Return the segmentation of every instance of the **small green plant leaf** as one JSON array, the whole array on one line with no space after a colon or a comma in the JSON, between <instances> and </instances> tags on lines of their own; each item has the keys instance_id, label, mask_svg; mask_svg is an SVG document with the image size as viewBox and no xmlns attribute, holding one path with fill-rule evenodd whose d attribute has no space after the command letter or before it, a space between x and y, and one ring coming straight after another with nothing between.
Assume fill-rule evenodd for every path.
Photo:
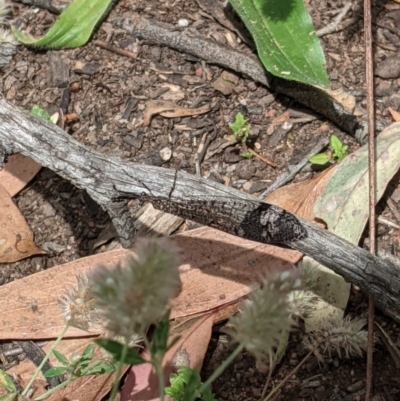
<instances>
[{"instance_id":1,"label":"small green plant leaf","mask_svg":"<svg viewBox=\"0 0 400 401\"><path fill-rule=\"evenodd\" d=\"M315 164L320 165L324 165L328 163L330 159L329 158L325 153L319 153L309 158L309 162Z\"/></svg>"},{"instance_id":2,"label":"small green plant leaf","mask_svg":"<svg viewBox=\"0 0 400 401\"><path fill-rule=\"evenodd\" d=\"M260 59L266 69L272 74L285 79L298 81L313 85L327 88L329 83L328 77L325 66L325 58L311 19L302 0L279 1L275 0L230 0L230 2L252 35L256 45Z\"/></svg>"},{"instance_id":3,"label":"small green plant leaf","mask_svg":"<svg viewBox=\"0 0 400 401\"><path fill-rule=\"evenodd\" d=\"M235 117L235 121L229 125L233 133L233 136L234 140L244 143L245 143L248 137L250 129L250 126L246 121L242 113L238 112Z\"/></svg>"},{"instance_id":4,"label":"small green plant leaf","mask_svg":"<svg viewBox=\"0 0 400 401\"><path fill-rule=\"evenodd\" d=\"M235 117L235 121L229 125L230 128L233 132L235 134L239 133L245 126L246 125L246 121L242 113L238 112Z\"/></svg>"},{"instance_id":5,"label":"small green plant leaf","mask_svg":"<svg viewBox=\"0 0 400 401\"><path fill-rule=\"evenodd\" d=\"M124 361L121 361L124 344L118 342L113 340L107 339L99 339L101 338L93 340L96 344L103 348L112 355L115 360L127 364L132 365L136 365L141 364L146 362L140 355L136 350L128 348Z\"/></svg>"},{"instance_id":6,"label":"small green plant leaf","mask_svg":"<svg viewBox=\"0 0 400 401\"><path fill-rule=\"evenodd\" d=\"M59 362L64 366L68 366L69 365L69 361L68 360L63 354L56 350L53 350L53 353L55 357L58 361Z\"/></svg>"},{"instance_id":7,"label":"small green plant leaf","mask_svg":"<svg viewBox=\"0 0 400 401\"><path fill-rule=\"evenodd\" d=\"M62 367L55 367L51 368L44 373L44 376L50 378L48 377L53 377L58 376L64 374L68 371L68 368L64 366Z\"/></svg>"},{"instance_id":8,"label":"small green plant leaf","mask_svg":"<svg viewBox=\"0 0 400 401\"><path fill-rule=\"evenodd\" d=\"M243 158L248 159L252 158L254 154L253 153L249 151L250 152L244 152L240 153L240 156Z\"/></svg>"},{"instance_id":9,"label":"small green plant leaf","mask_svg":"<svg viewBox=\"0 0 400 401\"><path fill-rule=\"evenodd\" d=\"M185 386L182 401L193 401L197 398L201 398L201 395L199 394L199 390L201 386L201 379L199 374L196 370L188 368L184 368L191 370L185 375L188 376L184 379L186 384Z\"/></svg>"},{"instance_id":10,"label":"small green plant leaf","mask_svg":"<svg viewBox=\"0 0 400 401\"><path fill-rule=\"evenodd\" d=\"M158 324L157 324L153 335L151 347L151 353L152 357L159 354L161 359L167 350L167 344L169 333L170 320L169 319L169 311Z\"/></svg>"},{"instance_id":11,"label":"small green plant leaf","mask_svg":"<svg viewBox=\"0 0 400 401\"><path fill-rule=\"evenodd\" d=\"M40 38L35 38L30 35L23 33L13 26L11 28L14 34L19 41L26 45L45 49L56 48L75 48L84 45L89 39L95 27L102 19L112 6L112 0L74 0L61 14L47 33Z\"/></svg>"},{"instance_id":12,"label":"small green plant leaf","mask_svg":"<svg viewBox=\"0 0 400 401\"><path fill-rule=\"evenodd\" d=\"M15 393L11 393L1 396L0 397L0 401L18 401L18 394L16 391Z\"/></svg>"},{"instance_id":13,"label":"small green plant leaf","mask_svg":"<svg viewBox=\"0 0 400 401\"><path fill-rule=\"evenodd\" d=\"M335 135L331 135L330 138L330 145L333 151L339 151L343 146L343 145L339 138Z\"/></svg>"},{"instance_id":14,"label":"small green plant leaf","mask_svg":"<svg viewBox=\"0 0 400 401\"><path fill-rule=\"evenodd\" d=\"M200 395L199 390L201 386L201 380L199 372L197 370L187 367L180 367L177 373L172 373L170 376L170 382L171 386L165 388L165 393L171 397L175 400L180 401L192 401L198 398L204 401L217 401L208 386Z\"/></svg>"},{"instance_id":15,"label":"small green plant leaf","mask_svg":"<svg viewBox=\"0 0 400 401\"><path fill-rule=\"evenodd\" d=\"M331 135L330 140L330 146L333 152L334 159L335 157L339 163L342 161L346 155L348 149L348 145L343 145L339 138L335 135Z\"/></svg>"},{"instance_id":16,"label":"small green plant leaf","mask_svg":"<svg viewBox=\"0 0 400 401\"><path fill-rule=\"evenodd\" d=\"M183 379L179 375L175 373L171 373L170 378L170 382L171 386L165 388L165 394L169 395L171 397L175 400L179 401L182 400L184 392L185 383Z\"/></svg>"},{"instance_id":17,"label":"small green plant leaf","mask_svg":"<svg viewBox=\"0 0 400 401\"><path fill-rule=\"evenodd\" d=\"M203 401L217 401L216 397L214 395L211 391L209 387L202 391L201 398Z\"/></svg>"},{"instance_id":18,"label":"small green plant leaf","mask_svg":"<svg viewBox=\"0 0 400 401\"><path fill-rule=\"evenodd\" d=\"M50 120L51 117L47 111L46 111L37 105L33 105L31 109L31 114L41 117L47 120Z\"/></svg>"},{"instance_id":19,"label":"small green plant leaf","mask_svg":"<svg viewBox=\"0 0 400 401\"><path fill-rule=\"evenodd\" d=\"M95 375L109 373L113 372L116 368L114 364L110 362L99 360L98 360L81 371L81 376Z\"/></svg>"},{"instance_id":20,"label":"small green plant leaf","mask_svg":"<svg viewBox=\"0 0 400 401\"><path fill-rule=\"evenodd\" d=\"M17 391L16 387L13 381L9 375L2 370L0 370L0 387L5 388L8 392L12 393Z\"/></svg>"},{"instance_id":21,"label":"small green plant leaf","mask_svg":"<svg viewBox=\"0 0 400 401\"><path fill-rule=\"evenodd\" d=\"M94 345L89 343L82 353L79 363L82 368L85 368L89 364L93 357L94 353Z\"/></svg>"}]
</instances>

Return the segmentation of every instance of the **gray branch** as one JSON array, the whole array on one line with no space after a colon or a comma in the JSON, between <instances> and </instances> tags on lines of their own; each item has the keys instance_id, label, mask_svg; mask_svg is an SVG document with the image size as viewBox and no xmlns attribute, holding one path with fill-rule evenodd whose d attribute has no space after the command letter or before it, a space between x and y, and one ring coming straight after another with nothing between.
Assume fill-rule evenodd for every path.
<instances>
[{"instance_id":1,"label":"gray branch","mask_svg":"<svg viewBox=\"0 0 400 401\"><path fill-rule=\"evenodd\" d=\"M93 199L109 213L124 246L130 246L134 236L134 227L126 206L127 202L119 199L140 198L151 201L155 207L193 220L242 237L266 243L278 241L300 251L333 270L375 297L376 303L380 308L400 322L400 272L395 265L370 254L366 251L281 209L261 201L247 194L197 176L157 167L128 162L96 152L79 143L58 127L15 106L0 97L0 158L15 153L20 153L31 158L41 165L52 170L76 186L86 190Z\"/></svg>"}]
</instances>

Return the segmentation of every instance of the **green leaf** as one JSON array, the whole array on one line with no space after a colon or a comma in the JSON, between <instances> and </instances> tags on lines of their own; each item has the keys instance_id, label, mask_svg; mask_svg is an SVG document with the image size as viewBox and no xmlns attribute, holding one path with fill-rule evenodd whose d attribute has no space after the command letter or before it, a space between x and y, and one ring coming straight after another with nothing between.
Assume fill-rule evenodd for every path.
<instances>
[{"instance_id":1,"label":"green leaf","mask_svg":"<svg viewBox=\"0 0 400 401\"><path fill-rule=\"evenodd\" d=\"M126 354L124 361L121 360L122 358L123 349L125 345L116 341L108 339L99 339L101 338L93 340L96 344L103 348L113 356L116 361L122 362L126 364L132 365L136 365L148 362L144 360L136 350L128 348Z\"/></svg>"},{"instance_id":2,"label":"green leaf","mask_svg":"<svg viewBox=\"0 0 400 401\"><path fill-rule=\"evenodd\" d=\"M17 392L16 386L15 385L12 379L7 373L2 370L0 370L0 387L4 388L9 392Z\"/></svg>"},{"instance_id":3,"label":"green leaf","mask_svg":"<svg viewBox=\"0 0 400 401\"><path fill-rule=\"evenodd\" d=\"M150 352L153 358L158 353L161 360L167 350L167 344L169 333L170 322L169 317L169 311L156 326L153 336L152 341Z\"/></svg>"},{"instance_id":4,"label":"green leaf","mask_svg":"<svg viewBox=\"0 0 400 401\"><path fill-rule=\"evenodd\" d=\"M89 343L82 353L82 355L80 359L80 363L79 363L82 368L87 367L93 357L94 353L94 345Z\"/></svg>"},{"instance_id":5,"label":"green leaf","mask_svg":"<svg viewBox=\"0 0 400 401\"><path fill-rule=\"evenodd\" d=\"M62 367L55 367L51 368L44 373L44 376L47 377L53 377L61 375L67 372L68 368L64 366Z\"/></svg>"},{"instance_id":6,"label":"green leaf","mask_svg":"<svg viewBox=\"0 0 400 401\"><path fill-rule=\"evenodd\" d=\"M46 111L38 106L39 105L33 105L31 109L31 114L41 117L47 120L50 120L51 117L47 111Z\"/></svg>"},{"instance_id":7,"label":"green leaf","mask_svg":"<svg viewBox=\"0 0 400 401\"><path fill-rule=\"evenodd\" d=\"M113 5L113 0L74 0L61 14L47 33L42 38L35 38L29 35L23 33L13 26L11 28L14 34L19 41L26 45L45 49L56 48L75 48L84 45L89 39L94 29Z\"/></svg>"},{"instance_id":8,"label":"green leaf","mask_svg":"<svg viewBox=\"0 0 400 401\"><path fill-rule=\"evenodd\" d=\"M12 392L14 393L5 394L7 395L0 396L0 401L18 401L18 393L16 392Z\"/></svg>"},{"instance_id":9,"label":"green leaf","mask_svg":"<svg viewBox=\"0 0 400 401\"><path fill-rule=\"evenodd\" d=\"M214 395L211 391L209 387L206 387L205 391L204 389L201 395L201 399L204 401L217 401L216 397Z\"/></svg>"},{"instance_id":10,"label":"green leaf","mask_svg":"<svg viewBox=\"0 0 400 401\"><path fill-rule=\"evenodd\" d=\"M184 394L182 400L183 401L193 401L197 398L199 397L199 390L201 386L201 379L199 374L197 370L191 369L192 368L183 367L186 371L184 380L186 384L185 388L184 389ZM181 367L180 370L182 369Z\"/></svg>"},{"instance_id":11,"label":"green leaf","mask_svg":"<svg viewBox=\"0 0 400 401\"><path fill-rule=\"evenodd\" d=\"M235 133L233 134L238 134L245 126L246 125L246 121L242 113L238 112L235 117L235 121L233 123L229 124L230 129Z\"/></svg>"},{"instance_id":12,"label":"green leaf","mask_svg":"<svg viewBox=\"0 0 400 401\"><path fill-rule=\"evenodd\" d=\"M335 135L331 135L330 140L330 146L333 151L340 151L341 148L342 150L343 145L339 138Z\"/></svg>"},{"instance_id":13,"label":"green leaf","mask_svg":"<svg viewBox=\"0 0 400 401\"><path fill-rule=\"evenodd\" d=\"M315 164L320 165L324 165L329 162L330 159L329 158L325 153L319 153L321 154L317 154L309 158L309 162Z\"/></svg>"},{"instance_id":14,"label":"green leaf","mask_svg":"<svg viewBox=\"0 0 400 401\"><path fill-rule=\"evenodd\" d=\"M180 401L182 400L184 393L185 382L183 380L179 375L175 373L171 373L170 378L170 382L171 386L165 388L164 392L175 400Z\"/></svg>"},{"instance_id":15,"label":"green leaf","mask_svg":"<svg viewBox=\"0 0 400 401\"><path fill-rule=\"evenodd\" d=\"M313 210L314 216L325 221L330 231L352 243L357 244L363 232L368 219L368 147L365 145L347 157L336 168L325 185L322 193L315 203ZM388 127L376 137L376 202L382 197L389 182L400 169L400 123L394 123Z\"/></svg>"},{"instance_id":16,"label":"green leaf","mask_svg":"<svg viewBox=\"0 0 400 401\"><path fill-rule=\"evenodd\" d=\"M244 152L240 153L240 156L243 158L247 159L251 159L253 157L253 153L249 151L250 152Z\"/></svg>"},{"instance_id":17,"label":"green leaf","mask_svg":"<svg viewBox=\"0 0 400 401\"><path fill-rule=\"evenodd\" d=\"M298 81L308 84L328 88L329 81L325 66L325 58L311 19L302 0L230 0L230 2L252 35L256 45L260 59L266 69L272 74L285 79Z\"/></svg>"},{"instance_id":18,"label":"green leaf","mask_svg":"<svg viewBox=\"0 0 400 401\"><path fill-rule=\"evenodd\" d=\"M116 368L114 364L110 362L99 360L98 360L81 371L81 376L95 375L109 373L113 372Z\"/></svg>"},{"instance_id":19,"label":"green leaf","mask_svg":"<svg viewBox=\"0 0 400 401\"><path fill-rule=\"evenodd\" d=\"M69 365L69 361L68 360L63 354L56 350L53 350L53 354L55 357L62 365L67 366Z\"/></svg>"}]
</instances>

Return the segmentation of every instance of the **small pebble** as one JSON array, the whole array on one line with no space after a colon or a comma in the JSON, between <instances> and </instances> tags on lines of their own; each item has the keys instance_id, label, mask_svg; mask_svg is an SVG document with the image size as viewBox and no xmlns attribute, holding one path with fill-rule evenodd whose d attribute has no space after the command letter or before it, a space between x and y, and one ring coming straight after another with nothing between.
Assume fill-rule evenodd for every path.
<instances>
[{"instance_id":1,"label":"small pebble","mask_svg":"<svg viewBox=\"0 0 400 401\"><path fill-rule=\"evenodd\" d=\"M363 380L359 380L361 381L358 381L349 386L348 386L346 390L351 393L358 391L364 388L365 386L365 384Z\"/></svg>"},{"instance_id":2,"label":"small pebble","mask_svg":"<svg viewBox=\"0 0 400 401\"><path fill-rule=\"evenodd\" d=\"M165 161L169 161L171 159L172 155L172 150L170 148L166 147L162 149L161 149L159 153L162 160Z\"/></svg>"},{"instance_id":3,"label":"small pebble","mask_svg":"<svg viewBox=\"0 0 400 401\"><path fill-rule=\"evenodd\" d=\"M188 27L189 25L189 21L186 19L179 19L178 22L178 26L181 27Z\"/></svg>"},{"instance_id":4,"label":"small pebble","mask_svg":"<svg viewBox=\"0 0 400 401\"><path fill-rule=\"evenodd\" d=\"M70 85L70 89L71 93L75 93L79 91L80 90L80 86L79 82L74 82Z\"/></svg>"}]
</instances>

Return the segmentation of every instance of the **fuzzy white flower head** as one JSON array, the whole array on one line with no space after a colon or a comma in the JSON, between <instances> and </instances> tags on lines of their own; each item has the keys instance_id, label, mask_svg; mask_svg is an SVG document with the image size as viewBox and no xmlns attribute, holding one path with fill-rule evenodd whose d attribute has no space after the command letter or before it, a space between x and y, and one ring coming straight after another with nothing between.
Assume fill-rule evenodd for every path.
<instances>
[{"instance_id":1,"label":"fuzzy white flower head","mask_svg":"<svg viewBox=\"0 0 400 401\"><path fill-rule=\"evenodd\" d=\"M14 36L10 31L6 29L0 28L0 44L7 43L16 44L17 42Z\"/></svg>"},{"instance_id":2,"label":"fuzzy white flower head","mask_svg":"<svg viewBox=\"0 0 400 401\"><path fill-rule=\"evenodd\" d=\"M236 331L234 335L235 341L244 346L248 351L253 353L258 358L272 355L274 349L279 343L282 336L290 330L292 324L292 320L288 302L288 293L301 287L301 280L296 272L290 271L276 275L270 279L263 279L261 288L255 290L249 297L250 302L244 302L241 308L242 312L231 319L231 321Z\"/></svg>"},{"instance_id":3,"label":"fuzzy white flower head","mask_svg":"<svg viewBox=\"0 0 400 401\"><path fill-rule=\"evenodd\" d=\"M9 4L4 0L0 0L0 24L3 24L5 21L7 15L9 11Z\"/></svg>"},{"instance_id":4,"label":"fuzzy white flower head","mask_svg":"<svg viewBox=\"0 0 400 401\"><path fill-rule=\"evenodd\" d=\"M65 321L69 325L83 330L88 331L94 326L97 326L100 322L99 314L95 302L93 294L89 286L89 282L85 273L77 277L77 286L74 287L67 290L64 295L60 298L59 303L63 313Z\"/></svg>"},{"instance_id":5,"label":"fuzzy white flower head","mask_svg":"<svg viewBox=\"0 0 400 401\"><path fill-rule=\"evenodd\" d=\"M318 346L318 350L315 353L320 362L323 362L325 354L331 357L334 353L341 359L343 354L345 358L349 358L357 356L361 357L366 350L368 333L364 328L366 324L366 320L361 318L352 319L348 316L343 319L329 322L326 323L325 327L315 332L310 333L303 341L307 348L312 349Z\"/></svg>"},{"instance_id":6,"label":"fuzzy white flower head","mask_svg":"<svg viewBox=\"0 0 400 401\"><path fill-rule=\"evenodd\" d=\"M119 264L114 268L107 268L103 266L99 266L90 273L91 288L96 299L96 304L100 309L108 330L115 335L130 338L133 332L142 335L149 325L158 321L163 315L171 299L176 296L181 284L179 274L179 262L178 253L174 246L166 239L139 239L135 248L137 256L128 258L123 265Z\"/></svg>"},{"instance_id":7,"label":"fuzzy white flower head","mask_svg":"<svg viewBox=\"0 0 400 401\"><path fill-rule=\"evenodd\" d=\"M0 44L7 43L16 44L17 42L14 36L9 30L4 28L0 26ZM6 24L7 14L9 13L10 9L9 4L4 0L0 0L0 25L5 24Z\"/></svg>"}]
</instances>

